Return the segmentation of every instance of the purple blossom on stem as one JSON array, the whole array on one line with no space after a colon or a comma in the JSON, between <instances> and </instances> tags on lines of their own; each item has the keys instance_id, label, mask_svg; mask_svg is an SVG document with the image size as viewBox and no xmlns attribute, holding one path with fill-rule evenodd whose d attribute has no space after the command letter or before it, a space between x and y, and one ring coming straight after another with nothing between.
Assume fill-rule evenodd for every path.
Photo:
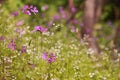
<instances>
[{"instance_id":1,"label":"purple blossom on stem","mask_svg":"<svg viewBox=\"0 0 120 80\"><path fill-rule=\"evenodd\" d=\"M28 6L29 5L25 5L22 10L22 12L28 15L31 15L31 13L35 13L34 14L38 13L38 9L32 5Z\"/></svg>"},{"instance_id":2,"label":"purple blossom on stem","mask_svg":"<svg viewBox=\"0 0 120 80\"><path fill-rule=\"evenodd\" d=\"M45 51L42 56L42 59L46 60L48 57L48 55Z\"/></svg>"},{"instance_id":3,"label":"purple blossom on stem","mask_svg":"<svg viewBox=\"0 0 120 80\"><path fill-rule=\"evenodd\" d=\"M47 31L48 29L49 28L45 28L41 26L35 26L34 29L34 31L38 31L42 32L42 33Z\"/></svg>"},{"instance_id":4,"label":"purple blossom on stem","mask_svg":"<svg viewBox=\"0 0 120 80\"><path fill-rule=\"evenodd\" d=\"M12 39L11 42L8 44L8 48L14 51L16 49L16 45L14 41Z\"/></svg>"},{"instance_id":5,"label":"purple blossom on stem","mask_svg":"<svg viewBox=\"0 0 120 80\"><path fill-rule=\"evenodd\" d=\"M56 56L52 53L51 52L48 56L48 53L44 52L42 56L43 61L44 60L47 60L49 64L50 63L57 61L56 60Z\"/></svg>"},{"instance_id":6,"label":"purple blossom on stem","mask_svg":"<svg viewBox=\"0 0 120 80\"><path fill-rule=\"evenodd\" d=\"M26 53L26 46L22 46L21 53Z\"/></svg>"},{"instance_id":7,"label":"purple blossom on stem","mask_svg":"<svg viewBox=\"0 0 120 80\"><path fill-rule=\"evenodd\" d=\"M56 61L56 56L52 53L50 53L50 57L48 59L48 63L51 63Z\"/></svg>"},{"instance_id":8,"label":"purple blossom on stem","mask_svg":"<svg viewBox=\"0 0 120 80\"><path fill-rule=\"evenodd\" d=\"M75 7L71 7L70 9L72 13L75 13L76 12L76 8Z\"/></svg>"},{"instance_id":9,"label":"purple blossom on stem","mask_svg":"<svg viewBox=\"0 0 120 80\"><path fill-rule=\"evenodd\" d=\"M33 7L33 9L31 9L31 13L32 11L35 15L38 11L36 7Z\"/></svg>"}]
</instances>

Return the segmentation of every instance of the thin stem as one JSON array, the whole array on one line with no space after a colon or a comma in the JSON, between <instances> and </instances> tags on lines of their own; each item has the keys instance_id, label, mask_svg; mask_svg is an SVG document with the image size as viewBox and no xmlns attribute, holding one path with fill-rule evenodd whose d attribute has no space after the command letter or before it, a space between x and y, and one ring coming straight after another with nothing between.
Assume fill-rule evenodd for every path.
<instances>
[{"instance_id":1,"label":"thin stem","mask_svg":"<svg viewBox=\"0 0 120 80\"><path fill-rule=\"evenodd\" d=\"M41 34L41 53L42 51L42 39L43 37L41 32Z\"/></svg>"}]
</instances>

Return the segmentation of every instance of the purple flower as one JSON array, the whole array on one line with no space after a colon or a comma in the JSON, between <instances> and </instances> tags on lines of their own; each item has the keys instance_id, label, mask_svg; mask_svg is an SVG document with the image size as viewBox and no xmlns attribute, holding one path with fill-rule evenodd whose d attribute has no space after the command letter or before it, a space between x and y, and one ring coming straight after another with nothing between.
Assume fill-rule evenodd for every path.
<instances>
[{"instance_id":1,"label":"purple flower","mask_svg":"<svg viewBox=\"0 0 120 80\"><path fill-rule=\"evenodd\" d=\"M42 59L46 60L48 57L48 55L45 51L42 56Z\"/></svg>"},{"instance_id":2,"label":"purple flower","mask_svg":"<svg viewBox=\"0 0 120 80\"><path fill-rule=\"evenodd\" d=\"M51 63L56 61L56 56L52 53L50 53L50 57L48 59L48 63Z\"/></svg>"},{"instance_id":3,"label":"purple flower","mask_svg":"<svg viewBox=\"0 0 120 80\"><path fill-rule=\"evenodd\" d=\"M12 12L11 15L14 16L18 16L20 14L17 12Z\"/></svg>"},{"instance_id":4,"label":"purple flower","mask_svg":"<svg viewBox=\"0 0 120 80\"><path fill-rule=\"evenodd\" d=\"M16 45L14 41L12 39L11 42L8 44L8 48L14 51L16 49Z\"/></svg>"},{"instance_id":5,"label":"purple flower","mask_svg":"<svg viewBox=\"0 0 120 80\"><path fill-rule=\"evenodd\" d=\"M43 7L42 5L42 10L45 11L47 11L49 9L48 5L44 5Z\"/></svg>"},{"instance_id":6,"label":"purple flower","mask_svg":"<svg viewBox=\"0 0 120 80\"><path fill-rule=\"evenodd\" d=\"M64 11L63 7L59 7L59 11L61 15L62 13L63 15Z\"/></svg>"},{"instance_id":7,"label":"purple flower","mask_svg":"<svg viewBox=\"0 0 120 80\"><path fill-rule=\"evenodd\" d=\"M45 28L41 26L35 26L34 29L34 31L46 32L48 29L49 28Z\"/></svg>"},{"instance_id":8,"label":"purple flower","mask_svg":"<svg viewBox=\"0 0 120 80\"><path fill-rule=\"evenodd\" d=\"M57 61L56 60L56 56L52 53L51 52L48 56L48 53L44 52L42 56L42 59L47 60L49 64L50 63Z\"/></svg>"},{"instance_id":9,"label":"purple flower","mask_svg":"<svg viewBox=\"0 0 120 80\"><path fill-rule=\"evenodd\" d=\"M78 20L77 19L73 19L72 22L75 26L76 25L78 24Z\"/></svg>"},{"instance_id":10,"label":"purple flower","mask_svg":"<svg viewBox=\"0 0 120 80\"><path fill-rule=\"evenodd\" d=\"M56 15L53 17L54 21L61 19L60 18L60 16L58 15Z\"/></svg>"},{"instance_id":11,"label":"purple flower","mask_svg":"<svg viewBox=\"0 0 120 80\"><path fill-rule=\"evenodd\" d=\"M35 15L38 11L36 7L35 6L32 10L31 8L31 13L32 11Z\"/></svg>"},{"instance_id":12,"label":"purple flower","mask_svg":"<svg viewBox=\"0 0 120 80\"><path fill-rule=\"evenodd\" d=\"M38 9L32 5L28 6L29 5L25 5L22 10L22 12L28 15L32 15L30 14L32 13L36 14L38 11Z\"/></svg>"},{"instance_id":13,"label":"purple flower","mask_svg":"<svg viewBox=\"0 0 120 80\"><path fill-rule=\"evenodd\" d=\"M40 31L42 26L35 26L34 29L34 31Z\"/></svg>"},{"instance_id":14,"label":"purple flower","mask_svg":"<svg viewBox=\"0 0 120 80\"><path fill-rule=\"evenodd\" d=\"M22 46L21 53L26 53L26 46Z\"/></svg>"},{"instance_id":15,"label":"purple flower","mask_svg":"<svg viewBox=\"0 0 120 80\"><path fill-rule=\"evenodd\" d=\"M0 36L0 41L4 42L5 40L3 36Z\"/></svg>"},{"instance_id":16,"label":"purple flower","mask_svg":"<svg viewBox=\"0 0 120 80\"><path fill-rule=\"evenodd\" d=\"M63 8L64 7L59 7L59 11L61 15L62 18L67 19L68 17Z\"/></svg>"},{"instance_id":17,"label":"purple flower","mask_svg":"<svg viewBox=\"0 0 120 80\"><path fill-rule=\"evenodd\" d=\"M25 11L29 8L28 5L26 5L22 8L22 12L25 13L27 12Z\"/></svg>"},{"instance_id":18,"label":"purple flower","mask_svg":"<svg viewBox=\"0 0 120 80\"><path fill-rule=\"evenodd\" d=\"M76 12L76 8L75 7L71 7L71 9L70 9L72 13L75 13Z\"/></svg>"},{"instance_id":19,"label":"purple flower","mask_svg":"<svg viewBox=\"0 0 120 80\"><path fill-rule=\"evenodd\" d=\"M28 10L26 10L26 14L29 15L31 15L31 12Z\"/></svg>"},{"instance_id":20,"label":"purple flower","mask_svg":"<svg viewBox=\"0 0 120 80\"><path fill-rule=\"evenodd\" d=\"M17 22L16 25L16 26L20 26L24 24L24 20L21 20Z\"/></svg>"}]
</instances>

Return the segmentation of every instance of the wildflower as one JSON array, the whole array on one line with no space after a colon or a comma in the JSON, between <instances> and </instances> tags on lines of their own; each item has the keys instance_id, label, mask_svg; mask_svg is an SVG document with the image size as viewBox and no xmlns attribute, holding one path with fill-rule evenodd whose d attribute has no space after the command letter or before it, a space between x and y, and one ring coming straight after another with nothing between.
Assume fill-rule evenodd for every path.
<instances>
[{"instance_id":1,"label":"wildflower","mask_svg":"<svg viewBox=\"0 0 120 80\"><path fill-rule=\"evenodd\" d=\"M42 6L41 10L42 8L42 11L47 11L49 9L48 5L43 5L45 6Z\"/></svg>"},{"instance_id":2,"label":"wildflower","mask_svg":"<svg viewBox=\"0 0 120 80\"><path fill-rule=\"evenodd\" d=\"M18 16L20 14L17 12L12 12L11 15L14 16Z\"/></svg>"},{"instance_id":3,"label":"wildflower","mask_svg":"<svg viewBox=\"0 0 120 80\"><path fill-rule=\"evenodd\" d=\"M26 53L26 46L22 46L21 53Z\"/></svg>"},{"instance_id":4,"label":"wildflower","mask_svg":"<svg viewBox=\"0 0 120 80\"><path fill-rule=\"evenodd\" d=\"M26 5L22 8L22 12L25 13L28 8L29 8L28 5Z\"/></svg>"},{"instance_id":5,"label":"wildflower","mask_svg":"<svg viewBox=\"0 0 120 80\"><path fill-rule=\"evenodd\" d=\"M28 6L29 5L25 5L22 10L22 12L28 15L32 15L30 14L32 13L36 14L38 11L38 9L32 5Z\"/></svg>"},{"instance_id":6,"label":"wildflower","mask_svg":"<svg viewBox=\"0 0 120 80\"><path fill-rule=\"evenodd\" d=\"M50 63L57 61L56 60L56 56L52 53L51 52L48 56L48 53L44 52L42 56L42 59L47 60L49 64Z\"/></svg>"},{"instance_id":7,"label":"wildflower","mask_svg":"<svg viewBox=\"0 0 120 80\"><path fill-rule=\"evenodd\" d=\"M60 16L58 15L56 15L53 17L54 21L61 19L60 18Z\"/></svg>"},{"instance_id":8,"label":"wildflower","mask_svg":"<svg viewBox=\"0 0 120 80\"><path fill-rule=\"evenodd\" d=\"M75 7L71 7L71 9L70 9L72 13L75 13L76 12L76 8Z\"/></svg>"},{"instance_id":9,"label":"wildflower","mask_svg":"<svg viewBox=\"0 0 120 80\"><path fill-rule=\"evenodd\" d=\"M31 13L32 11L35 15L38 11L36 7L33 7L33 9L31 9Z\"/></svg>"},{"instance_id":10,"label":"wildflower","mask_svg":"<svg viewBox=\"0 0 120 80\"><path fill-rule=\"evenodd\" d=\"M8 44L8 48L14 51L16 49L16 45L14 41L12 39L11 42Z\"/></svg>"},{"instance_id":11,"label":"wildflower","mask_svg":"<svg viewBox=\"0 0 120 80\"><path fill-rule=\"evenodd\" d=\"M49 58L48 59L48 63L51 63L56 61L56 56L52 53L51 53Z\"/></svg>"},{"instance_id":12,"label":"wildflower","mask_svg":"<svg viewBox=\"0 0 120 80\"><path fill-rule=\"evenodd\" d=\"M5 40L3 36L0 36L0 41L4 42Z\"/></svg>"},{"instance_id":13,"label":"wildflower","mask_svg":"<svg viewBox=\"0 0 120 80\"><path fill-rule=\"evenodd\" d=\"M45 51L42 56L42 59L46 60L48 57L48 55Z\"/></svg>"},{"instance_id":14,"label":"wildflower","mask_svg":"<svg viewBox=\"0 0 120 80\"><path fill-rule=\"evenodd\" d=\"M17 22L16 25L16 26L20 26L24 24L24 20L21 20Z\"/></svg>"},{"instance_id":15,"label":"wildflower","mask_svg":"<svg viewBox=\"0 0 120 80\"><path fill-rule=\"evenodd\" d=\"M45 28L41 26L35 26L34 29L34 31L46 32L48 29L49 28Z\"/></svg>"}]
</instances>

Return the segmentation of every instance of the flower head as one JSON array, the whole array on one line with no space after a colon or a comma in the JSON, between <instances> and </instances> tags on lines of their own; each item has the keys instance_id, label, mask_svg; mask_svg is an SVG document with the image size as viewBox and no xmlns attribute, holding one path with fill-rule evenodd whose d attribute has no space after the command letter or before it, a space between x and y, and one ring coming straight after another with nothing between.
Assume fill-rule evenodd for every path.
<instances>
[{"instance_id":1,"label":"flower head","mask_svg":"<svg viewBox=\"0 0 120 80\"><path fill-rule=\"evenodd\" d=\"M42 59L46 60L48 57L48 55L45 51L42 56Z\"/></svg>"},{"instance_id":2,"label":"flower head","mask_svg":"<svg viewBox=\"0 0 120 80\"><path fill-rule=\"evenodd\" d=\"M42 56L42 59L47 60L49 64L50 63L57 61L56 60L56 56L52 53L51 52L48 56L48 53L44 52Z\"/></svg>"},{"instance_id":3,"label":"flower head","mask_svg":"<svg viewBox=\"0 0 120 80\"><path fill-rule=\"evenodd\" d=\"M12 39L11 42L8 44L8 48L14 51L16 49L16 45L14 41Z\"/></svg>"},{"instance_id":4,"label":"flower head","mask_svg":"<svg viewBox=\"0 0 120 80\"><path fill-rule=\"evenodd\" d=\"M26 53L26 46L22 46L21 53Z\"/></svg>"},{"instance_id":5,"label":"flower head","mask_svg":"<svg viewBox=\"0 0 120 80\"><path fill-rule=\"evenodd\" d=\"M26 5L25 5L22 10L22 12L28 15L32 15L30 14L32 13L36 14L38 11L38 10L35 6L31 5L30 6Z\"/></svg>"},{"instance_id":6,"label":"flower head","mask_svg":"<svg viewBox=\"0 0 120 80\"><path fill-rule=\"evenodd\" d=\"M45 28L41 26L35 26L34 29L34 31L46 32L48 29L49 28Z\"/></svg>"},{"instance_id":7,"label":"flower head","mask_svg":"<svg viewBox=\"0 0 120 80\"><path fill-rule=\"evenodd\" d=\"M52 53L50 53L50 57L48 59L48 63L51 63L56 61L56 56Z\"/></svg>"},{"instance_id":8,"label":"flower head","mask_svg":"<svg viewBox=\"0 0 120 80\"><path fill-rule=\"evenodd\" d=\"M31 9L31 13L32 11L35 15L38 11L36 7L33 7L33 9Z\"/></svg>"}]
</instances>

